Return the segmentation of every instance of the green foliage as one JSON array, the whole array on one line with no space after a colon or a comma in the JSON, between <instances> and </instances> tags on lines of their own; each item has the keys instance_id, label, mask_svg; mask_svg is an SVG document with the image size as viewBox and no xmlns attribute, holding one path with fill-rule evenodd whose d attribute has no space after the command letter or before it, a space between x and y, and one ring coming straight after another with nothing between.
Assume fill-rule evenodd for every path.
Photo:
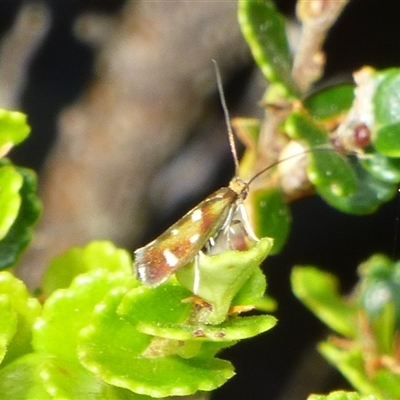
<instances>
[{"instance_id":1,"label":"green foliage","mask_svg":"<svg viewBox=\"0 0 400 400\"><path fill-rule=\"evenodd\" d=\"M127 251L115 248L110 242L93 242L82 248L73 248L53 260L45 274L41 291L42 307L36 298L31 297L23 283L7 272L0 272L0 399L19 398L29 400L60 398L77 399L87 398L128 399L142 399L195 393L200 390L213 390L235 374L230 362L215 357L219 350L272 328L277 320L267 315L239 316L241 312L256 308L265 309L274 303L264 295L266 282L259 266L272 248L272 240L266 237L245 251L229 251L212 257L204 256L199 259L200 279L197 295L193 297L194 279L193 264L182 270L179 277L181 284L174 278L155 289L144 287L132 275L132 259ZM14 166L8 159L2 159L0 166L0 267L13 266L31 238L31 230L40 212L40 205L36 195L36 177L30 170ZM5 146L3 152L22 139L28 129L19 113L4 112L0 116L0 130Z\"/></svg>"},{"instance_id":2,"label":"green foliage","mask_svg":"<svg viewBox=\"0 0 400 400\"><path fill-rule=\"evenodd\" d=\"M291 77L292 61L288 48L283 18L270 1L239 0L238 14L240 25L254 58L269 83L263 102L270 104L284 105L290 110L281 127L283 135L310 151L307 175L319 195L332 206L345 213L360 215L373 213L384 203L393 198L400 182L399 134L398 87L400 70L394 68L382 71L365 68L357 74L356 85L340 83L309 95L299 92ZM252 208L252 221L258 235L273 237L275 241L273 253L279 252L288 237L291 220L290 212L285 204L285 197L277 183L275 187L258 188L249 194L249 203ZM242 171L249 171L257 162L257 156L260 152L258 141L261 123L246 123L243 119L240 126L242 138L246 146ZM359 126L365 126L365 130L370 132L370 143L358 143L357 130Z\"/></svg>"},{"instance_id":3,"label":"green foliage","mask_svg":"<svg viewBox=\"0 0 400 400\"><path fill-rule=\"evenodd\" d=\"M2 206L0 210L0 239L4 238L17 217L21 202L21 198L19 193L23 180L22 176L16 171L16 167L11 166L3 166L0 170L0 187L1 185L0 200Z\"/></svg>"},{"instance_id":4,"label":"green foliage","mask_svg":"<svg viewBox=\"0 0 400 400\"><path fill-rule=\"evenodd\" d=\"M307 398L307 400L376 400L376 397L372 395L368 395L364 396L354 392L335 391L327 395L312 395Z\"/></svg>"},{"instance_id":5,"label":"green foliage","mask_svg":"<svg viewBox=\"0 0 400 400\"><path fill-rule=\"evenodd\" d=\"M278 254L283 247L289 235L291 222L292 219L290 210L284 199L282 191L278 188L270 188L272 189L258 190L254 190L251 195L252 207L254 211L254 225L258 235L268 237L274 238L273 247L270 254Z\"/></svg>"},{"instance_id":6,"label":"green foliage","mask_svg":"<svg viewBox=\"0 0 400 400\"><path fill-rule=\"evenodd\" d=\"M11 111L0 109L0 157L4 156L13 146L18 144L25 140L28 136L30 132L30 129L26 121L27 117L22 113L15 111Z\"/></svg>"},{"instance_id":7,"label":"green foliage","mask_svg":"<svg viewBox=\"0 0 400 400\"><path fill-rule=\"evenodd\" d=\"M105 242L91 242L84 249L76 247L72 248L52 261L47 269L43 279L42 292L45 297L48 297L54 290L68 287L76 276L94 270L106 270L112 272L122 271L129 276L132 269L132 263L131 258L128 252L124 250L115 248L111 243Z\"/></svg>"},{"instance_id":8,"label":"green foliage","mask_svg":"<svg viewBox=\"0 0 400 400\"><path fill-rule=\"evenodd\" d=\"M41 311L41 307L38 301L30 296L24 284L8 272L2 271L0 274L0 292L1 310L4 311L4 320L2 312L1 325L2 329L1 336L2 339L0 353L3 366L23 354L30 352L32 348L31 345L32 327L36 319Z\"/></svg>"},{"instance_id":9,"label":"green foliage","mask_svg":"<svg viewBox=\"0 0 400 400\"><path fill-rule=\"evenodd\" d=\"M132 274L132 261L129 253L106 242L93 242L82 248L73 248L52 261L44 277L41 294L43 305L29 294L24 284L7 272L0 272L0 399L139 399L186 395L218 388L234 375L234 366L217 356L221 350L272 328L277 320L269 315L242 316L243 312L254 309L265 311L274 308L274 301L265 296L266 280L259 266L270 252L275 253L282 248L290 230L291 217L284 192L272 173L271 185L252 188L249 197L256 231L263 239L243 251L228 250L212 256L201 255L166 282L155 288L144 287ZM339 84L309 95L300 91L292 77L293 63L286 36L284 19L269 0L239 0L238 17L243 34L258 65L269 84L263 100L269 107L287 111L276 128L283 143L294 143L304 149L308 157L306 174L316 193L340 211L352 214L369 214L393 197L400 182L399 99L400 68L377 71L367 67L357 73L355 85ZM319 344L319 349L328 361L335 365L360 393L338 391L327 395L311 395L308 400L390 400L400 398L398 343L400 320L400 265L381 255L372 257L359 268L360 282L350 296L341 296L336 277L312 267L295 267L292 276L293 292L338 335ZM7 159L0 160L0 269L13 267L32 237L32 228L39 216L41 207L36 194L36 176L29 170L15 166ZM22 113L0 110L0 157L26 138L30 130ZM246 151L240 168L244 176L257 165L262 122L254 120L242 121ZM360 138L360 130L367 136Z\"/></svg>"},{"instance_id":10,"label":"green foliage","mask_svg":"<svg viewBox=\"0 0 400 400\"><path fill-rule=\"evenodd\" d=\"M2 158L0 164L0 270L13 266L17 261L20 255L29 243L32 237L32 227L39 217L41 210L41 206L36 194L37 183L35 174L31 171L27 169L15 166L7 159ZM26 117L23 113L0 110L0 157L7 153L14 145L19 143L28 136L30 129L26 122Z\"/></svg>"},{"instance_id":11,"label":"green foliage","mask_svg":"<svg viewBox=\"0 0 400 400\"><path fill-rule=\"evenodd\" d=\"M311 267L298 267L294 269L292 276L292 288L297 297L308 307L325 323L342 337L333 337L319 345L319 349L329 362L336 366L341 372L362 395L373 395L378 400L397 399L400 395L400 377L398 373L398 356L399 316L400 303L398 278L400 271L400 262L394 262L382 255L374 255L359 267L360 280L351 296L342 297L338 290L338 283L334 276Z\"/></svg>"},{"instance_id":12,"label":"green foliage","mask_svg":"<svg viewBox=\"0 0 400 400\"><path fill-rule=\"evenodd\" d=\"M0 269L8 268L16 264L21 254L31 241L33 234L33 228L41 213L41 203L38 198L36 193L37 189L37 179L35 173L27 168L13 167L10 164L0 167L0 169L8 167L13 168L16 173L22 178L22 184L17 195L20 203L18 211L18 214L9 228L6 235L0 242Z\"/></svg>"},{"instance_id":13,"label":"green foliage","mask_svg":"<svg viewBox=\"0 0 400 400\"><path fill-rule=\"evenodd\" d=\"M0 390L5 399L15 397L36 400L39 394L46 398L81 399L86 392L95 398L101 397L113 399L137 399L192 394L199 390L214 390L235 374L233 366L227 361L215 357L218 351L237 342L271 329L276 323L275 318L267 315L240 316L238 312L254 308L262 300L266 286L265 278L257 266L267 256L272 244L271 239L263 239L247 251L230 251L214 256L203 256L200 261L201 278L198 297L193 297L190 280L192 272L189 265L187 274L179 278L190 286L186 289L174 278L155 288L144 287L132 275L132 261L127 251L116 249L110 242L94 242L81 249L75 248L56 258L46 273L43 295L47 296L42 310L37 300L29 297L24 285L10 274L3 272L0 278L0 305L4 313L1 350L8 364L0 372ZM206 278L211 273L215 279Z\"/></svg>"},{"instance_id":14,"label":"green foliage","mask_svg":"<svg viewBox=\"0 0 400 400\"><path fill-rule=\"evenodd\" d=\"M341 115L345 115L352 105L354 97L354 84L340 84L326 88L315 93L304 100L304 105L313 119L321 122L326 121Z\"/></svg>"},{"instance_id":15,"label":"green foliage","mask_svg":"<svg viewBox=\"0 0 400 400\"><path fill-rule=\"evenodd\" d=\"M273 86L269 93L268 97L272 98L272 93L277 93L293 95L297 93L297 89L291 77L291 57L285 31L285 23L283 17L276 9L272 1L267 0L263 1L257 1L239 0L238 17L243 34L249 45L255 60L266 78Z\"/></svg>"}]
</instances>

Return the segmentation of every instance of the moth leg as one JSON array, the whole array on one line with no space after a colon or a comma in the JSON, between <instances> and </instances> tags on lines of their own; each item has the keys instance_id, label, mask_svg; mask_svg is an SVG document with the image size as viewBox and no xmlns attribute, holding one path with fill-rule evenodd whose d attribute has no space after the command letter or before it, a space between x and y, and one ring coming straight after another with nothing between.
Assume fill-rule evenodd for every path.
<instances>
[{"instance_id":1,"label":"moth leg","mask_svg":"<svg viewBox=\"0 0 400 400\"><path fill-rule=\"evenodd\" d=\"M240 203L237 208L237 211L240 216L240 220L244 229L246 233L249 237L251 239L255 242L258 242L259 240L251 226L245 207L243 203Z\"/></svg>"},{"instance_id":2,"label":"moth leg","mask_svg":"<svg viewBox=\"0 0 400 400\"><path fill-rule=\"evenodd\" d=\"M224 228L223 232L226 237L227 242L230 249L237 250L243 250L247 249L259 241L252 228L245 208L243 203L238 203L229 216L229 222Z\"/></svg>"},{"instance_id":3,"label":"moth leg","mask_svg":"<svg viewBox=\"0 0 400 400\"><path fill-rule=\"evenodd\" d=\"M221 230L223 234L227 239L226 238L229 247L230 249L234 248L232 246L231 233L233 232L232 227L234 215L235 215L237 211L237 207L236 205L230 209L226 219L222 227L221 226Z\"/></svg>"},{"instance_id":4,"label":"moth leg","mask_svg":"<svg viewBox=\"0 0 400 400\"><path fill-rule=\"evenodd\" d=\"M194 259L194 273L193 288L193 292L196 296L198 292L200 284L200 258L204 256L203 252L201 251L199 251L196 255Z\"/></svg>"}]
</instances>

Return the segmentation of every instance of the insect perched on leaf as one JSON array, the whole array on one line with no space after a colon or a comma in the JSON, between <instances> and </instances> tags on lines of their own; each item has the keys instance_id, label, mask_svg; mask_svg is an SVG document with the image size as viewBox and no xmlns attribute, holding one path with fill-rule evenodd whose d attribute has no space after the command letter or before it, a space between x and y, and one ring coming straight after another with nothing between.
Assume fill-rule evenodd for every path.
<instances>
[{"instance_id":1,"label":"insect perched on leaf","mask_svg":"<svg viewBox=\"0 0 400 400\"><path fill-rule=\"evenodd\" d=\"M221 101L225 116L231 150L235 164L236 176L231 181L228 187L222 187L206 198L153 241L135 251L135 265L137 278L147 286L156 286L164 282L175 272L189 263L209 244L213 245L215 239L221 232L226 233L228 242L230 242L230 230L233 223L239 220L246 235L255 241L258 240L253 232L244 209L243 201L248 196L249 185L265 171L272 168L284 160L277 161L255 175L247 183L238 177L239 164L228 112L223 92L221 79L217 64L214 60ZM194 293L198 284L195 279ZM235 217L240 214L239 218Z\"/></svg>"}]
</instances>

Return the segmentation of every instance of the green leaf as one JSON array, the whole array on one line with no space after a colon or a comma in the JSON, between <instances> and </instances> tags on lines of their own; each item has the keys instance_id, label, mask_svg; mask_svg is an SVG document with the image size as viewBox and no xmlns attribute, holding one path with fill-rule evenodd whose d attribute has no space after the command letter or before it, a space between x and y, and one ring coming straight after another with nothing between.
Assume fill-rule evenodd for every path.
<instances>
[{"instance_id":1,"label":"green leaf","mask_svg":"<svg viewBox=\"0 0 400 400\"><path fill-rule=\"evenodd\" d=\"M101 302L106 295L111 291L124 286L127 291L130 286L139 284L125 272L108 271L104 269L97 269L81 275L76 278L68 289L61 289L54 292L47 300L44 305L42 315L35 325L33 340L33 346L37 352L44 352L60 358L68 360L76 358L77 338L80 331L89 324L97 304Z\"/></svg>"},{"instance_id":2,"label":"green leaf","mask_svg":"<svg viewBox=\"0 0 400 400\"><path fill-rule=\"evenodd\" d=\"M159 357L156 353L146 350L151 344L152 340L159 342L159 339L140 333L129 323L117 317L117 309L125 293L121 291L113 290L100 306L96 308L96 314L91 324L82 332L79 350L79 357L84 366L108 383L117 386L127 388L137 393L155 397L163 397L177 395L181 396L192 394L200 390L213 390L221 385L234 374L232 366L229 362L213 358L204 358L194 357L185 359L175 355ZM167 342L167 348L174 345Z\"/></svg>"},{"instance_id":3,"label":"green leaf","mask_svg":"<svg viewBox=\"0 0 400 400\"><path fill-rule=\"evenodd\" d=\"M5 237L18 215L21 203L21 198L19 192L23 183L23 179L16 169L16 168L10 165L0 167L0 240Z\"/></svg>"},{"instance_id":4,"label":"green leaf","mask_svg":"<svg viewBox=\"0 0 400 400\"><path fill-rule=\"evenodd\" d=\"M22 186L20 187L19 194L21 201L18 215L11 226L7 234L0 243L0 269L2 269L15 265L19 257L23 251L30 242L33 234L33 227L39 217L41 210L41 204L37 196L37 183L36 174L32 171L28 169L17 167L16 170L23 180Z\"/></svg>"},{"instance_id":5,"label":"green leaf","mask_svg":"<svg viewBox=\"0 0 400 400\"><path fill-rule=\"evenodd\" d=\"M400 68L390 68L371 75L371 79L375 80L377 84L373 99L375 122L379 127L389 125L395 124L400 122Z\"/></svg>"},{"instance_id":6,"label":"green leaf","mask_svg":"<svg viewBox=\"0 0 400 400\"><path fill-rule=\"evenodd\" d=\"M127 293L118 309L118 313L133 326L140 331L142 331L139 326L153 326L160 327L159 331L143 332L150 334L178 340L184 340L193 338L192 334L188 331L183 331L182 326L190 317L194 305L192 301L184 301L191 298L192 292L171 280L157 287L153 288L142 286L134 289ZM169 336L165 336L162 332L163 327L171 327ZM193 330L197 329L193 326Z\"/></svg>"},{"instance_id":7,"label":"green leaf","mask_svg":"<svg viewBox=\"0 0 400 400\"><path fill-rule=\"evenodd\" d=\"M121 272L129 276L132 272L132 262L130 254L125 250L116 248L111 242L105 241L93 241L83 248L78 247L72 248L63 254L53 259L45 273L43 280L43 291L45 298L49 295L56 289L68 287L74 278L80 274L90 271L100 269L111 272Z\"/></svg>"},{"instance_id":8,"label":"green leaf","mask_svg":"<svg viewBox=\"0 0 400 400\"><path fill-rule=\"evenodd\" d=\"M249 198L252 208L253 225L256 233L259 237L270 237L274 239L271 255L279 253L286 242L289 234L291 223L291 213L289 208L285 202L282 191L276 188L273 188L268 190L254 190L250 193Z\"/></svg>"},{"instance_id":9,"label":"green leaf","mask_svg":"<svg viewBox=\"0 0 400 400\"><path fill-rule=\"evenodd\" d=\"M393 68L378 72L371 77L378 82L374 95L373 100L375 123L375 133L373 136L373 144L377 151L384 155L391 157L400 157L400 95L400 69Z\"/></svg>"},{"instance_id":10,"label":"green leaf","mask_svg":"<svg viewBox=\"0 0 400 400\"><path fill-rule=\"evenodd\" d=\"M382 399L396 399L400 398L400 378L399 374L390 370L386 368L382 368L377 370L375 375L373 379L374 383L380 390L382 394Z\"/></svg>"},{"instance_id":11,"label":"green leaf","mask_svg":"<svg viewBox=\"0 0 400 400\"><path fill-rule=\"evenodd\" d=\"M249 45L254 58L264 75L272 83L276 83L286 95L295 96L298 90L295 86L291 77L291 70L292 62L285 31L285 22L282 16L278 12L272 2L268 0L239 0L238 17L242 32L246 40Z\"/></svg>"},{"instance_id":12,"label":"green leaf","mask_svg":"<svg viewBox=\"0 0 400 400\"><path fill-rule=\"evenodd\" d=\"M8 341L7 350L3 361L3 365L24 354L32 350L31 344L32 330L33 325L41 311L41 307L37 299L31 298L24 284L10 273L4 271L0 273L0 296L3 300L3 304L10 304L13 312L17 319L17 328L11 339L10 332L5 337L12 340ZM14 330L11 326L10 330ZM10 323L13 323L11 319Z\"/></svg>"},{"instance_id":13,"label":"green leaf","mask_svg":"<svg viewBox=\"0 0 400 400\"><path fill-rule=\"evenodd\" d=\"M361 350L358 348L353 348L349 350L343 350L331 343L327 342L323 342L319 344L318 349L329 362L338 369L354 388L364 395L375 395L377 400L385 400L386 398L382 396L379 390L370 377L368 377L365 371L364 362Z\"/></svg>"},{"instance_id":14,"label":"green leaf","mask_svg":"<svg viewBox=\"0 0 400 400\"><path fill-rule=\"evenodd\" d=\"M354 392L336 391L326 395L319 395L315 394L311 395L306 399L308 400L377 400L376 396L370 395L359 395L361 394Z\"/></svg>"},{"instance_id":15,"label":"green leaf","mask_svg":"<svg viewBox=\"0 0 400 400\"><path fill-rule=\"evenodd\" d=\"M380 205L389 200L396 194L397 190L395 185L377 179L365 171L357 162L353 162L352 164L357 177L357 188L354 194L347 196L339 196L336 191L332 191L330 187L316 187L317 191L329 204L343 212L360 215L368 214L375 212Z\"/></svg>"},{"instance_id":16,"label":"green leaf","mask_svg":"<svg viewBox=\"0 0 400 400\"><path fill-rule=\"evenodd\" d=\"M15 312L12 308L11 299L6 295L0 293L0 316L1 314L0 323L0 364L2 361L7 351L7 349L12 339L16 332L17 326L17 316Z\"/></svg>"},{"instance_id":17,"label":"green leaf","mask_svg":"<svg viewBox=\"0 0 400 400\"><path fill-rule=\"evenodd\" d=\"M204 315L204 322L211 324L218 324L225 320L233 299L253 273L267 256L272 247L273 240L269 238L263 238L247 251L230 250L213 256L201 256L198 260L198 270L195 263L190 264L176 273L176 277L181 284L190 290L195 288L196 279L198 279L199 284L195 294L202 299L212 305L209 313Z\"/></svg>"},{"instance_id":18,"label":"green leaf","mask_svg":"<svg viewBox=\"0 0 400 400\"><path fill-rule=\"evenodd\" d=\"M338 291L338 283L335 276L312 267L295 267L292 272L291 279L292 289L297 298L303 302L314 314L332 329L345 336L352 337L356 335L355 325L356 315L356 311L354 307L344 302L341 297Z\"/></svg>"},{"instance_id":19,"label":"green leaf","mask_svg":"<svg viewBox=\"0 0 400 400\"><path fill-rule=\"evenodd\" d=\"M360 157L360 162L363 167L374 177L379 180L390 183L396 183L396 184L400 182L400 159L394 158L390 158L386 157L381 154L377 153L369 153L364 157Z\"/></svg>"},{"instance_id":20,"label":"green leaf","mask_svg":"<svg viewBox=\"0 0 400 400\"><path fill-rule=\"evenodd\" d=\"M202 304L196 305L196 300L191 300L189 291L176 283L168 282L156 288L150 288L140 287L131 291L126 295L118 308L118 313L139 331L150 335L178 341L191 340L234 341L254 336L271 328L276 324L276 319L270 316L241 317L231 318L217 325L203 324L198 318L202 311L198 311Z\"/></svg>"},{"instance_id":21,"label":"green leaf","mask_svg":"<svg viewBox=\"0 0 400 400\"><path fill-rule=\"evenodd\" d=\"M376 157L375 167L370 160L370 167L375 169L373 176L361 167L357 159L345 157L334 151L330 144L327 132L313 121L302 111L296 111L289 116L285 124L285 130L292 139L303 141L311 149L310 160L307 171L309 180L315 185L317 191L329 204L343 212L362 215L374 212L382 203L391 199L396 194L396 186L391 182L384 182L379 175L395 176L393 171L396 167L395 163L383 162ZM386 167L388 169L383 172L382 167ZM377 166L380 161L381 171ZM368 160L369 155L364 158ZM371 156L371 160L375 157Z\"/></svg>"},{"instance_id":22,"label":"green leaf","mask_svg":"<svg viewBox=\"0 0 400 400\"><path fill-rule=\"evenodd\" d=\"M12 309L17 318L17 329L7 347L7 352L3 361L3 364L7 363L23 354L30 352L32 348L31 345L32 329L33 325L41 311L41 307L38 301L30 296L25 285L11 274L5 271L0 272L0 295L3 299L7 298Z\"/></svg>"},{"instance_id":23,"label":"green leaf","mask_svg":"<svg viewBox=\"0 0 400 400\"><path fill-rule=\"evenodd\" d=\"M310 118L305 112L304 110L299 110L291 113L287 118L285 122L284 129L291 139L303 141L308 147L313 148L324 145L331 148L329 140L328 132L321 126L317 125L315 121Z\"/></svg>"},{"instance_id":24,"label":"green leaf","mask_svg":"<svg viewBox=\"0 0 400 400\"><path fill-rule=\"evenodd\" d=\"M323 194L329 198L347 198L355 193L357 188L357 182L355 173L349 161L343 156L333 151L322 152L314 152L310 154L310 161L307 170L308 178L316 187L318 192Z\"/></svg>"},{"instance_id":25,"label":"green leaf","mask_svg":"<svg viewBox=\"0 0 400 400\"><path fill-rule=\"evenodd\" d=\"M0 400L46 400L57 399L80 400L96 400L100 399L115 400L151 400L146 396L141 396L124 389L109 385L98 379L91 373L85 369L79 364L74 362L48 357L45 354L31 353L19 358L0 371Z\"/></svg>"},{"instance_id":26,"label":"green leaf","mask_svg":"<svg viewBox=\"0 0 400 400\"><path fill-rule=\"evenodd\" d=\"M17 359L8 365L0 371L0 400L49 400L55 399L44 388L40 373L39 366L43 358L42 355L31 353Z\"/></svg>"},{"instance_id":27,"label":"green leaf","mask_svg":"<svg viewBox=\"0 0 400 400\"><path fill-rule=\"evenodd\" d=\"M266 278L261 269L257 268L250 277L245 283L235 296L232 301L232 306L246 306L253 307L256 305L258 310L258 304L264 299L264 295L266 290ZM275 308L273 307L267 310L272 312Z\"/></svg>"},{"instance_id":28,"label":"green leaf","mask_svg":"<svg viewBox=\"0 0 400 400\"><path fill-rule=\"evenodd\" d=\"M388 312L393 312L393 321L396 329L400 329L400 285L398 278L400 271L400 263L395 263L386 256L378 254L371 257L360 265L359 270L360 277L359 290L359 301L363 308L367 313L371 321L375 320ZM390 310L386 309L388 305L391 305ZM389 317L387 314L385 318Z\"/></svg>"},{"instance_id":29,"label":"green leaf","mask_svg":"<svg viewBox=\"0 0 400 400\"><path fill-rule=\"evenodd\" d=\"M354 84L340 84L338 85L323 89L311 95L311 96L304 100L304 106L306 107L312 118L319 120L325 120L340 116L350 109L351 106L354 99Z\"/></svg>"},{"instance_id":30,"label":"green leaf","mask_svg":"<svg viewBox=\"0 0 400 400\"><path fill-rule=\"evenodd\" d=\"M378 152L389 157L400 157L400 122L399 122L388 125L386 125L376 131L376 138L374 142L374 146Z\"/></svg>"},{"instance_id":31,"label":"green leaf","mask_svg":"<svg viewBox=\"0 0 400 400\"><path fill-rule=\"evenodd\" d=\"M51 393L53 399L84 400L97 400L101 399L114 400L150 400L150 397L137 394L125 389L110 385L102 381L77 362L69 360L69 361L52 358L45 358L40 367L40 375L43 380L43 384L48 393Z\"/></svg>"},{"instance_id":32,"label":"green leaf","mask_svg":"<svg viewBox=\"0 0 400 400\"><path fill-rule=\"evenodd\" d=\"M11 147L23 141L29 135L30 129L26 122L27 118L25 114L19 112L0 109L0 158L6 154Z\"/></svg>"}]
</instances>

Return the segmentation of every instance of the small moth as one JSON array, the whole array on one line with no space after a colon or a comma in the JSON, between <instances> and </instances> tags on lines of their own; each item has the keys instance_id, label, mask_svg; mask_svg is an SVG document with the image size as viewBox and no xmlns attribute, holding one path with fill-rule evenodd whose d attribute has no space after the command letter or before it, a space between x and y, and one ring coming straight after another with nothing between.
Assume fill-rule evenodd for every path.
<instances>
[{"instance_id":1,"label":"small moth","mask_svg":"<svg viewBox=\"0 0 400 400\"><path fill-rule=\"evenodd\" d=\"M136 270L138 279L148 286L156 286L168 279L174 272L192 261L195 257L207 244L211 240L217 236L219 232L229 227L233 217L248 194L248 183L236 177L230 183L228 187L223 187L213 193L191 210L157 238L145 246L140 248L135 251Z\"/></svg>"},{"instance_id":2,"label":"small moth","mask_svg":"<svg viewBox=\"0 0 400 400\"><path fill-rule=\"evenodd\" d=\"M240 211L241 219L245 233L254 240L258 240L253 232L247 219L243 204L243 200L247 197L249 186L259 175L278 164L282 160L274 163L258 173L247 182L236 176L231 181L228 187L222 187L201 202L153 241L135 251L135 265L137 278L144 284L148 286L156 286L164 282L176 271L191 262L208 243L212 244L220 232L227 232L229 237L229 230L235 216ZM237 175L239 167L238 159L228 112L222 89L221 77L216 62L214 61L216 71L218 87L228 129L228 135Z\"/></svg>"}]
</instances>

